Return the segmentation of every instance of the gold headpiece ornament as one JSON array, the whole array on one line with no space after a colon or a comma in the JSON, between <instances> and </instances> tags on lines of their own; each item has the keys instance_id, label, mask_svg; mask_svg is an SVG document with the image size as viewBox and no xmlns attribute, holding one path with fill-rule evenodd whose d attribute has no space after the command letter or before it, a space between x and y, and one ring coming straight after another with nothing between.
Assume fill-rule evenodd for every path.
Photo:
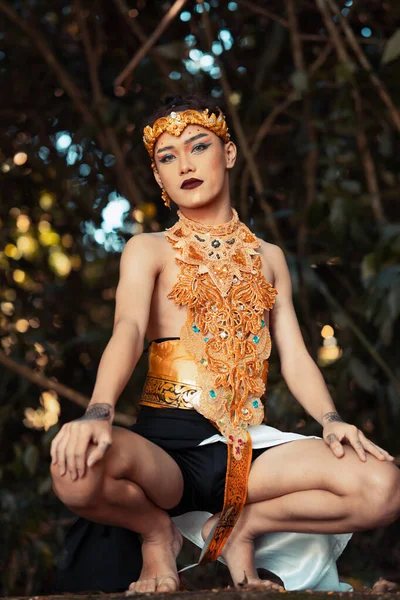
<instances>
[{"instance_id":1,"label":"gold headpiece ornament","mask_svg":"<svg viewBox=\"0 0 400 600\"><path fill-rule=\"evenodd\" d=\"M230 139L230 136L225 118L221 110L218 116L214 113L209 114L209 110L205 109L204 111L200 112L196 110L188 110L181 112L171 112L169 116L158 118L152 126L146 126L143 131L144 135L143 138L144 144L151 158L153 159L154 153L154 147L158 138L162 133L166 132L179 137L188 124L197 124L210 130L223 140L226 144Z\"/></svg>"}]
</instances>

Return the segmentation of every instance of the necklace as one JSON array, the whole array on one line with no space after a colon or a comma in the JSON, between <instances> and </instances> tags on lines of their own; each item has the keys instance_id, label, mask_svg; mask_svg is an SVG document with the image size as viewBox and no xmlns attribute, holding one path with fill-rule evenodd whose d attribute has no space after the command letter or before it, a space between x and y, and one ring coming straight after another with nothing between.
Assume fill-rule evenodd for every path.
<instances>
[{"instance_id":1,"label":"necklace","mask_svg":"<svg viewBox=\"0 0 400 600\"><path fill-rule=\"evenodd\" d=\"M228 235L234 232L237 227L239 223L239 219L237 211L232 207L232 216L231 220L226 223L218 225L205 225L197 222L183 215L179 209L177 213L180 221L186 228L194 230L200 234L209 234L214 236L223 235Z\"/></svg>"}]
</instances>

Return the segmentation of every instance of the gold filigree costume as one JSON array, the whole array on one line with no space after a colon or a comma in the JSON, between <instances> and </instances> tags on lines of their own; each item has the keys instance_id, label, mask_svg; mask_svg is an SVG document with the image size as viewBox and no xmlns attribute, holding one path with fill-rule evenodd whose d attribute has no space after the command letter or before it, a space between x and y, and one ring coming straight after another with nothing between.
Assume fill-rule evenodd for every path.
<instances>
[{"instance_id":1,"label":"gold filigree costume","mask_svg":"<svg viewBox=\"0 0 400 600\"><path fill-rule=\"evenodd\" d=\"M261 258L257 250L261 242L239 219L236 209L231 219L226 225L206 226L189 219L178 210L179 221L165 232L167 240L178 253L175 260L180 267L178 279L168 297L180 306L187 306L187 319L180 332L180 342L171 346L173 357L165 357L157 363L154 353L150 353L151 366L140 403L151 406L187 408L191 406L215 424L228 443L228 458L224 502L220 518L206 542L200 560L205 562L217 559L246 502L248 473L251 465L252 449L248 426L260 424L264 418L264 408L261 398L265 392L271 343L269 331L265 321L265 312L272 309L277 292L261 273ZM149 151L153 152L156 139L164 131L171 133L170 128L178 118L174 115L157 120L153 127L145 129L145 143ZM179 121L185 125L184 115L190 112L190 123L195 122L225 135L227 131L216 118L209 126L204 125L206 115L193 111L185 111ZM174 362L178 365L177 354L197 368L186 380L173 378Z\"/></svg>"},{"instance_id":2,"label":"gold filigree costume","mask_svg":"<svg viewBox=\"0 0 400 600\"><path fill-rule=\"evenodd\" d=\"M216 423L221 432L234 447L234 456L240 460L248 426L260 424L264 416L264 408L260 398L265 393L264 374L271 349L270 335L264 319L264 311L272 308L276 291L264 279L261 273L261 258L255 249L260 245L259 241L245 225L239 221L237 212L232 208L234 216L228 224L215 227L207 227L191 221L178 211L179 221L166 232L167 239L180 254L176 261L180 267L178 280L168 297L173 299L177 305L186 305L188 310L187 320L180 333L182 344L194 355L199 373L199 380L203 393L196 409L207 418Z\"/></svg>"}]
</instances>

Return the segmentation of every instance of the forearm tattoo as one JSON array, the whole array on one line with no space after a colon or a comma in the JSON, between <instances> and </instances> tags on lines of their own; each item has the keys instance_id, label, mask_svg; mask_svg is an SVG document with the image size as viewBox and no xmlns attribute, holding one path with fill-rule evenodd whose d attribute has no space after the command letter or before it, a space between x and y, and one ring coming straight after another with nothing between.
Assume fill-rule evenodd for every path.
<instances>
[{"instance_id":1,"label":"forearm tattoo","mask_svg":"<svg viewBox=\"0 0 400 600\"><path fill-rule=\"evenodd\" d=\"M323 421L334 422L344 422L337 412L329 412L325 414L322 419Z\"/></svg>"},{"instance_id":2,"label":"forearm tattoo","mask_svg":"<svg viewBox=\"0 0 400 600\"><path fill-rule=\"evenodd\" d=\"M103 403L94 404L89 406L86 411L84 415L78 419L79 421L86 420L111 420L112 416L112 408L109 404Z\"/></svg>"}]
</instances>

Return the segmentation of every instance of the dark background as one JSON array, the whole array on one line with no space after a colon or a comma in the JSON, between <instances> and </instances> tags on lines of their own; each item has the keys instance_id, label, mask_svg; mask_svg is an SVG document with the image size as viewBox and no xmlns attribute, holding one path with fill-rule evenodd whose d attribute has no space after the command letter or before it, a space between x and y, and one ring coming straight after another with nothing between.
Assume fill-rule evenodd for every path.
<instances>
[{"instance_id":1,"label":"dark background","mask_svg":"<svg viewBox=\"0 0 400 600\"><path fill-rule=\"evenodd\" d=\"M196 1L56 0L0 0L0 282L0 435L1 525L0 569L3 574L1 594L37 594L51 591L55 565L59 559L65 530L72 517L52 493L48 467L50 442L64 422L80 416L92 390L101 354L111 334L120 252L130 235L163 229L175 222L175 211L164 208L141 139L141 123L166 94L205 93L222 103L240 154L231 178L233 202L241 217L257 235L284 248L293 278L295 305L307 346L321 368L340 414L393 454L399 457L400 375L398 343L400 302L400 225L399 221L400 161L400 4L394 0L354 0ZM357 587L371 584L380 576L395 578L400 571L399 524L356 535L338 564L341 575ZM281 378L276 353L272 354L267 400L269 419L275 427L319 435L321 427L306 415ZM133 423L147 363L143 356L118 404L117 424Z\"/></svg>"}]
</instances>

